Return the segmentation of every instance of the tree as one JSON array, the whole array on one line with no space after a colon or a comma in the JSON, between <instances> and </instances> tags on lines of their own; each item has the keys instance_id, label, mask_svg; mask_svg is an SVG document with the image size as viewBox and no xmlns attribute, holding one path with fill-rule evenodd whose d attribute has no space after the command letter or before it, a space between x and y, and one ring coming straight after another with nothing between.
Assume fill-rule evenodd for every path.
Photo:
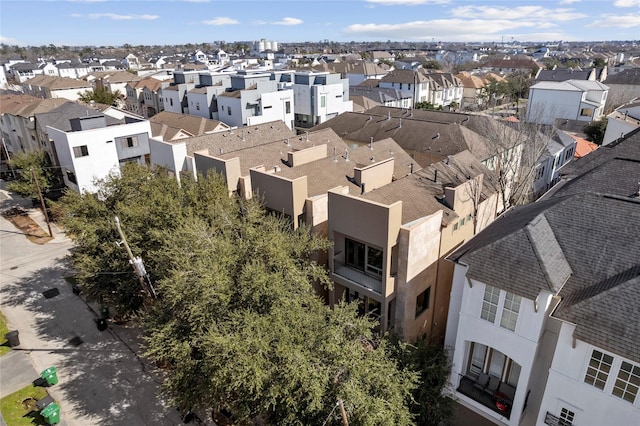
<instances>
[{"instance_id":1,"label":"tree","mask_svg":"<svg viewBox=\"0 0 640 426\"><path fill-rule=\"evenodd\" d=\"M24 197L33 199L37 199L39 195L34 176L34 174L42 193L48 192L52 185L55 179L55 173L53 173L50 162L44 151L31 151L26 153L20 152L15 154L9 162L10 167L18 171L18 179L7 184L7 189Z\"/></svg>"},{"instance_id":2,"label":"tree","mask_svg":"<svg viewBox=\"0 0 640 426\"><path fill-rule=\"evenodd\" d=\"M428 60L422 63L422 67L426 69L434 69L438 70L442 69L442 67L440 63L437 60L431 59Z\"/></svg>"},{"instance_id":3,"label":"tree","mask_svg":"<svg viewBox=\"0 0 640 426\"><path fill-rule=\"evenodd\" d=\"M607 117L603 117L602 119L597 121L593 121L583 128L583 132L587 135L587 140L588 140L598 145L601 145L603 141L608 121Z\"/></svg>"},{"instance_id":4,"label":"tree","mask_svg":"<svg viewBox=\"0 0 640 426\"><path fill-rule=\"evenodd\" d=\"M601 57L598 57L594 59L593 64L593 68L603 68L607 63L605 59Z\"/></svg>"},{"instance_id":5,"label":"tree","mask_svg":"<svg viewBox=\"0 0 640 426\"><path fill-rule=\"evenodd\" d=\"M112 92L105 88L97 88L92 91L86 91L79 95L79 100L86 103L90 103L92 101L103 104L116 106L118 101L122 96L119 90Z\"/></svg>"},{"instance_id":6,"label":"tree","mask_svg":"<svg viewBox=\"0 0 640 426\"><path fill-rule=\"evenodd\" d=\"M222 179L216 175L182 180L181 187L174 179L130 163L119 174L98 182L98 194L67 193L58 205L67 230L77 243L71 257L85 294L103 300L120 311L140 313L144 319L148 356L166 366L165 390L173 402L184 409L208 408L230 412L236 424L319 424L336 425L340 423L335 406L338 399L343 400L350 422L365 425L408 425L413 421L408 406L418 376L412 369L399 367L385 339L372 335L373 320L357 315L356 305L338 305L332 311L314 293L311 283L329 284L325 268L311 260L313 252L327 249L329 242L302 229L294 230L289 220L267 212L258 201L230 197ZM118 238L113 225L113 216L118 215L134 255L143 257L159 297L142 309L144 301L124 251L115 244Z\"/></svg>"}]
</instances>

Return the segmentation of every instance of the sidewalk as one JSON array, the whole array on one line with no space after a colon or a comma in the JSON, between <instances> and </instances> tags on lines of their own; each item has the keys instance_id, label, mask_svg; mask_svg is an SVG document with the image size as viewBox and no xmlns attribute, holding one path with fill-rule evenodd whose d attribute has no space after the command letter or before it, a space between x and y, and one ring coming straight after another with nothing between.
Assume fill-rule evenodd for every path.
<instances>
[{"instance_id":1,"label":"sidewalk","mask_svg":"<svg viewBox=\"0 0 640 426\"><path fill-rule=\"evenodd\" d=\"M46 367L57 367L59 383L46 389L61 406L61 424L68 426L115 425L183 425L178 412L170 407L160 396L161 377L159 371L140 356L140 330L111 324L107 331L99 331L94 321L96 317L94 309L74 293L64 277L70 275L67 257L72 244L61 229L52 224L54 239L42 245L31 243L23 233L2 216L0 220L0 307L8 322L10 329L19 331L20 345L0 359L0 388L4 394L31 384ZM0 210L17 204L28 211L29 216L47 232L47 226L41 211L32 208L30 201L14 197L4 190L0 181Z\"/></svg>"}]
</instances>

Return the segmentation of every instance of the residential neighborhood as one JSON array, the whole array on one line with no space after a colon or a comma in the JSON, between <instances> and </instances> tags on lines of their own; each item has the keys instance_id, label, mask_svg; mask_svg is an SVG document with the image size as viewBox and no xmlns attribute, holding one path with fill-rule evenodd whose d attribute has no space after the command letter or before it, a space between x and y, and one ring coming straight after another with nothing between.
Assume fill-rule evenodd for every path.
<instances>
[{"instance_id":1,"label":"residential neighborhood","mask_svg":"<svg viewBox=\"0 0 640 426\"><path fill-rule=\"evenodd\" d=\"M292 15L272 24L257 19L251 24L222 15L203 22L213 29L246 26L247 37L224 40L221 32L177 44L122 42L31 45L2 39L0 54L0 189L1 235L0 329L6 341L0 348L0 425L33 418L38 424L364 425L635 426L640 413L640 40L611 37L612 41L523 41L502 35L490 42L417 36L402 41L391 34L366 41L333 40L301 41L249 31L250 26L314 27ZM109 15L98 4L76 4L72 19L152 22L165 6L150 1L144 15ZM369 1L374 11L434 7ZM487 14L482 6L460 4L453 14ZM375 25L354 24L343 29L348 36L366 30L378 35ZM593 6L566 3L577 16ZM247 14L265 6L246 1ZM568 11L549 8L549 20ZM623 1L612 6L627 11Z\"/></svg>"}]
</instances>

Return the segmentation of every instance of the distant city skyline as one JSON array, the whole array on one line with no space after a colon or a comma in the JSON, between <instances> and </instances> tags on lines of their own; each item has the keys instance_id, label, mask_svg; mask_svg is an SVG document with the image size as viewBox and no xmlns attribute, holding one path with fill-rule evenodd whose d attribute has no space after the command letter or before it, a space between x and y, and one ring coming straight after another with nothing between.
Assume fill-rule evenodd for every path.
<instances>
[{"instance_id":1,"label":"distant city skyline","mask_svg":"<svg viewBox=\"0 0 640 426\"><path fill-rule=\"evenodd\" d=\"M336 1L308 0L217 1L211 0L1 0L0 5L0 42L10 45L95 46L195 44L224 40L228 42L266 39L281 42L353 41L464 42L509 42L513 40L534 42L632 40L640 40L640 0L479 1L439 0L358 0Z\"/></svg>"}]
</instances>

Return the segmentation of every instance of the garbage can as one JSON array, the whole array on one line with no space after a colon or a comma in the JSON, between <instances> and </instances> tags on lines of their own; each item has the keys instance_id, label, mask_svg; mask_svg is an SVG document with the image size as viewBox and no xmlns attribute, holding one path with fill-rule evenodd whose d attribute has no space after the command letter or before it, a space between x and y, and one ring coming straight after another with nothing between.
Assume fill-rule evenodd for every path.
<instances>
[{"instance_id":1,"label":"garbage can","mask_svg":"<svg viewBox=\"0 0 640 426\"><path fill-rule=\"evenodd\" d=\"M54 385L58 383L58 380L56 368L52 366L44 370L41 374L41 378L45 380L47 386Z\"/></svg>"},{"instance_id":2,"label":"garbage can","mask_svg":"<svg viewBox=\"0 0 640 426\"><path fill-rule=\"evenodd\" d=\"M5 337L9 343L9 346L12 347L19 346L20 344L19 335L19 331L15 330L9 332L5 334Z\"/></svg>"},{"instance_id":3,"label":"garbage can","mask_svg":"<svg viewBox=\"0 0 640 426\"><path fill-rule=\"evenodd\" d=\"M60 421L60 409L59 405L55 403L51 403L43 409L40 413L46 423L50 425L54 424L58 424Z\"/></svg>"}]
</instances>

